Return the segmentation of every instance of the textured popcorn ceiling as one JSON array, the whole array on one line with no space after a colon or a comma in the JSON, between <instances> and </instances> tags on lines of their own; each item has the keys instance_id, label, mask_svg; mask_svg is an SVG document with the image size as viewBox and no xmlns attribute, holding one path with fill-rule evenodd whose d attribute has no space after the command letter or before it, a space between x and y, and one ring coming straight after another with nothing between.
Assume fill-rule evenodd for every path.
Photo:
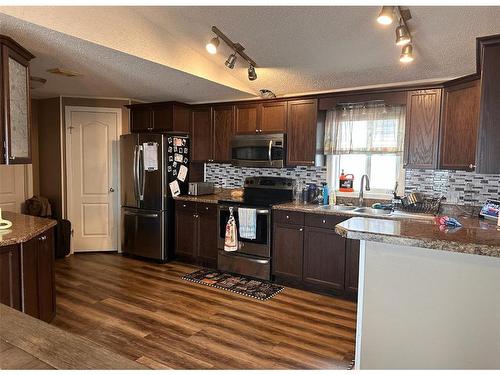
<instances>
[{"instance_id":1,"label":"textured popcorn ceiling","mask_svg":"<svg viewBox=\"0 0 500 375\"><path fill-rule=\"evenodd\" d=\"M408 65L399 64L398 58L400 50L394 44L394 26L384 27L376 23L377 7L338 7L63 7L0 7L0 11L18 19L0 15L0 31L4 29L29 47L37 57L32 67L49 80L47 87L40 90L40 96L46 91L69 90L68 85L61 81L49 86L53 77L42 74L46 65L60 61L69 69L86 71L80 82L71 87L81 95L123 96L146 100L176 99L194 102L252 97L261 88L267 88L279 95L287 95L411 81L430 80L454 77L475 72L475 37L500 33L500 7L410 7L413 17L409 24L415 40L415 61ZM235 70L228 70L223 64L230 51L223 47L217 56L208 55L203 46L212 35L210 25L216 25L234 41L244 45L248 54L259 64L257 81L251 82L246 79L246 67L238 60ZM56 47L49 46L55 41Z\"/></svg>"}]
</instances>

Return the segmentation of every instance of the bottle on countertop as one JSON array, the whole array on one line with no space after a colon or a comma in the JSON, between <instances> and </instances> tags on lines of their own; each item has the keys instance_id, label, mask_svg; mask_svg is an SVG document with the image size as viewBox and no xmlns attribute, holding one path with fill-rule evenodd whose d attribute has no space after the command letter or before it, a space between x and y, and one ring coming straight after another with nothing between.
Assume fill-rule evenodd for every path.
<instances>
[{"instance_id":1,"label":"bottle on countertop","mask_svg":"<svg viewBox=\"0 0 500 375\"><path fill-rule=\"evenodd\" d=\"M337 198L335 188L334 188L332 189L331 189L329 197L329 205L332 206L336 205L337 203Z\"/></svg>"},{"instance_id":2,"label":"bottle on countertop","mask_svg":"<svg viewBox=\"0 0 500 375\"><path fill-rule=\"evenodd\" d=\"M323 182L323 188L322 197L323 199L322 204L324 205L328 205L329 201L329 190L328 186L326 182Z\"/></svg>"},{"instance_id":3,"label":"bottle on countertop","mask_svg":"<svg viewBox=\"0 0 500 375\"><path fill-rule=\"evenodd\" d=\"M339 191L346 192L352 192L354 191L353 187L354 179L354 175L352 174L344 174L344 170L343 169L339 178Z\"/></svg>"}]
</instances>

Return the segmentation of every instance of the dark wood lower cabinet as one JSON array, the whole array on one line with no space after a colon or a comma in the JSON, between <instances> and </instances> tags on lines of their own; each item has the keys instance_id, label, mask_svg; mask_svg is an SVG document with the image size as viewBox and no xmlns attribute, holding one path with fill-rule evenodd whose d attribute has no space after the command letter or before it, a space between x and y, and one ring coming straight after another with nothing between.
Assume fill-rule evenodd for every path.
<instances>
[{"instance_id":1,"label":"dark wood lower cabinet","mask_svg":"<svg viewBox=\"0 0 500 375\"><path fill-rule=\"evenodd\" d=\"M216 267L217 261L217 205L213 204L207 204L197 203L197 233L198 245L197 260L201 265L209 267Z\"/></svg>"},{"instance_id":2,"label":"dark wood lower cabinet","mask_svg":"<svg viewBox=\"0 0 500 375\"><path fill-rule=\"evenodd\" d=\"M10 245L8 246L0 247L0 303L4 304L13 308L20 310L21 308L21 279L20 256L18 245Z\"/></svg>"},{"instance_id":3,"label":"dark wood lower cabinet","mask_svg":"<svg viewBox=\"0 0 500 375\"><path fill-rule=\"evenodd\" d=\"M305 227L304 250L303 273L303 282L315 284L325 287L340 290L344 290L345 264L345 255L346 251L345 244L345 239L337 234L333 230L311 227Z\"/></svg>"},{"instance_id":4,"label":"dark wood lower cabinet","mask_svg":"<svg viewBox=\"0 0 500 375\"><path fill-rule=\"evenodd\" d=\"M55 315L55 290L54 267L54 229L52 228L26 242L20 244L2 247L0 249L0 302L17 309L36 318L46 321L51 321Z\"/></svg>"},{"instance_id":5,"label":"dark wood lower cabinet","mask_svg":"<svg viewBox=\"0 0 500 375\"><path fill-rule=\"evenodd\" d=\"M273 275L288 278L297 281L302 280L303 246L304 231L302 226L277 223L274 225L273 238L273 247L272 270Z\"/></svg>"},{"instance_id":6,"label":"dark wood lower cabinet","mask_svg":"<svg viewBox=\"0 0 500 375\"><path fill-rule=\"evenodd\" d=\"M359 263L360 241L347 239L346 242L346 252L345 285L345 290L353 293L357 293L358 289Z\"/></svg>"},{"instance_id":7,"label":"dark wood lower cabinet","mask_svg":"<svg viewBox=\"0 0 500 375\"><path fill-rule=\"evenodd\" d=\"M354 298L357 294L357 287L359 268L359 241L346 239L335 233L334 226L348 218L332 215L306 214L290 211L277 210L274 215L273 236L272 273L277 282L308 290L322 293L339 295ZM306 224L304 225L290 224L290 221Z\"/></svg>"},{"instance_id":8,"label":"dark wood lower cabinet","mask_svg":"<svg viewBox=\"0 0 500 375\"><path fill-rule=\"evenodd\" d=\"M217 205L213 204L176 201L175 208L175 244L176 242L175 251L176 257L180 260L190 263L198 264L207 267L216 267L217 261Z\"/></svg>"}]
</instances>

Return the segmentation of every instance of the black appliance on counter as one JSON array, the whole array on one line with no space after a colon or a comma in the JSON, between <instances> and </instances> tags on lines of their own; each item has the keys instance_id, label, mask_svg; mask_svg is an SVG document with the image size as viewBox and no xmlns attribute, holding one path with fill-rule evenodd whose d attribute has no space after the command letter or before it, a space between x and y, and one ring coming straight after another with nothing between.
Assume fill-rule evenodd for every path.
<instances>
[{"instance_id":1,"label":"black appliance on counter","mask_svg":"<svg viewBox=\"0 0 500 375\"><path fill-rule=\"evenodd\" d=\"M218 270L232 272L261 279L270 280L271 272L272 216L271 211L272 205L293 201L294 190L296 184L294 179L278 177L257 177L249 177L245 179L243 198L231 200L220 200L218 208ZM240 237L238 232L238 250L233 252L224 251L225 230L230 214L230 207L233 207L233 214L239 228L238 215L238 208L256 208L256 238L252 240Z\"/></svg>"},{"instance_id":2,"label":"black appliance on counter","mask_svg":"<svg viewBox=\"0 0 500 375\"><path fill-rule=\"evenodd\" d=\"M121 248L124 253L165 262L171 260L174 255L174 203L172 197L172 188L182 194L187 194L188 188L189 150L190 144L188 135L140 133L123 135L120 138L121 178L121 211L122 241Z\"/></svg>"}]
</instances>

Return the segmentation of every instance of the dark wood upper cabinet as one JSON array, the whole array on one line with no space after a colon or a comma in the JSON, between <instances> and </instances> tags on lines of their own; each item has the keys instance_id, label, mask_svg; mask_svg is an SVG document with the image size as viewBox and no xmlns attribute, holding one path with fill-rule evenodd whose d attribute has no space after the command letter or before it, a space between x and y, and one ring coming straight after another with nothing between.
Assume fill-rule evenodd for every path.
<instances>
[{"instance_id":1,"label":"dark wood upper cabinet","mask_svg":"<svg viewBox=\"0 0 500 375\"><path fill-rule=\"evenodd\" d=\"M262 103L260 109L260 118L259 133L283 133L286 131L287 115L287 101L281 102L274 102Z\"/></svg>"},{"instance_id":2,"label":"dark wood upper cabinet","mask_svg":"<svg viewBox=\"0 0 500 375\"><path fill-rule=\"evenodd\" d=\"M407 97L406 119L405 130L405 144L404 151L405 161L404 166L408 168L422 168L433 169L437 168L439 139L440 118L442 89L434 89L432 90L418 90L408 92Z\"/></svg>"},{"instance_id":3,"label":"dark wood upper cabinet","mask_svg":"<svg viewBox=\"0 0 500 375\"><path fill-rule=\"evenodd\" d=\"M194 162L200 162L211 161L212 157L212 137L211 114L211 107L203 107L201 108L192 109L191 134L191 160Z\"/></svg>"},{"instance_id":4,"label":"dark wood upper cabinet","mask_svg":"<svg viewBox=\"0 0 500 375\"><path fill-rule=\"evenodd\" d=\"M130 109L130 130L132 133L145 132L153 132L160 133L172 131L185 133L189 133L190 129L191 112L190 107L184 104L176 102L160 102L158 103L134 104L125 106Z\"/></svg>"},{"instance_id":5,"label":"dark wood upper cabinet","mask_svg":"<svg viewBox=\"0 0 500 375\"><path fill-rule=\"evenodd\" d=\"M288 102L287 135L287 166L308 165L314 165L316 148L317 112L317 99L309 99L307 100L297 100Z\"/></svg>"},{"instance_id":6,"label":"dark wood upper cabinet","mask_svg":"<svg viewBox=\"0 0 500 375\"><path fill-rule=\"evenodd\" d=\"M481 93L480 114L478 136L478 145L476 155L476 172L486 174L500 174L500 67L500 36L481 38L477 41L480 55L481 75Z\"/></svg>"},{"instance_id":7,"label":"dark wood upper cabinet","mask_svg":"<svg viewBox=\"0 0 500 375\"><path fill-rule=\"evenodd\" d=\"M479 79L474 81L443 88L443 105L441 127L440 161L439 164L440 169L449 169L470 170L474 169L476 153L476 144L479 121L480 88Z\"/></svg>"},{"instance_id":8,"label":"dark wood upper cabinet","mask_svg":"<svg viewBox=\"0 0 500 375\"><path fill-rule=\"evenodd\" d=\"M2 151L0 157L0 164L26 164L31 163L31 142L30 138L31 128L30 72L29 65L29 61L35 57L20 45L10 38L6 36L0 35L0 89L1 93L0 110L0 147Z\"/></svg>"},{"instance_id":9,"label":"dark wood upper cabinet","mask_svg":"<svg viewBox=\"0 0 500 375\"><path fill-rule=\"evenodd\" d=\"M6 246L0 247L0 303L4 304L18 310L21 310L21 279L20 256L18 245L10 245Z\"/></svg>"},{"instance_id":10,"label":"dark wood upper cabinet","mask_svg":"<svg viewBox=\"0 0 500 375\"><path fill-rule=\"evenodd\" d=\"M229 162L231 159L231 140L234 134L234 106L214 106L212 109L212 122L213 132L212 136L213 142L213 155L212 159L217 162Z\"/></svg>"},{"instance_id":11,"label":"dark wood upper cabinet","mask_svg":"<svg viewBox=\"0 0 500 375\"><path fill-rule=\"evenodd\" d=\"M260 106L258 103L253 103L251 104L239 104L235 105L235 130L236 134L253 134L258 133L259 114L259 110Z\"/></svg>"},{"instance_id":12,"label":"dark wood upper cabinet","mask_svg":"<svg viewBox=\"0 0 500 375\"><path fill-rule=\"evenodd\" d=\"M142 132L152 131L153 129L152 119L153 113L152 109L149 107L132 107L130 113L130 130L132 133L137 132L137 133Z\"/></svg>"}]
</instances>

